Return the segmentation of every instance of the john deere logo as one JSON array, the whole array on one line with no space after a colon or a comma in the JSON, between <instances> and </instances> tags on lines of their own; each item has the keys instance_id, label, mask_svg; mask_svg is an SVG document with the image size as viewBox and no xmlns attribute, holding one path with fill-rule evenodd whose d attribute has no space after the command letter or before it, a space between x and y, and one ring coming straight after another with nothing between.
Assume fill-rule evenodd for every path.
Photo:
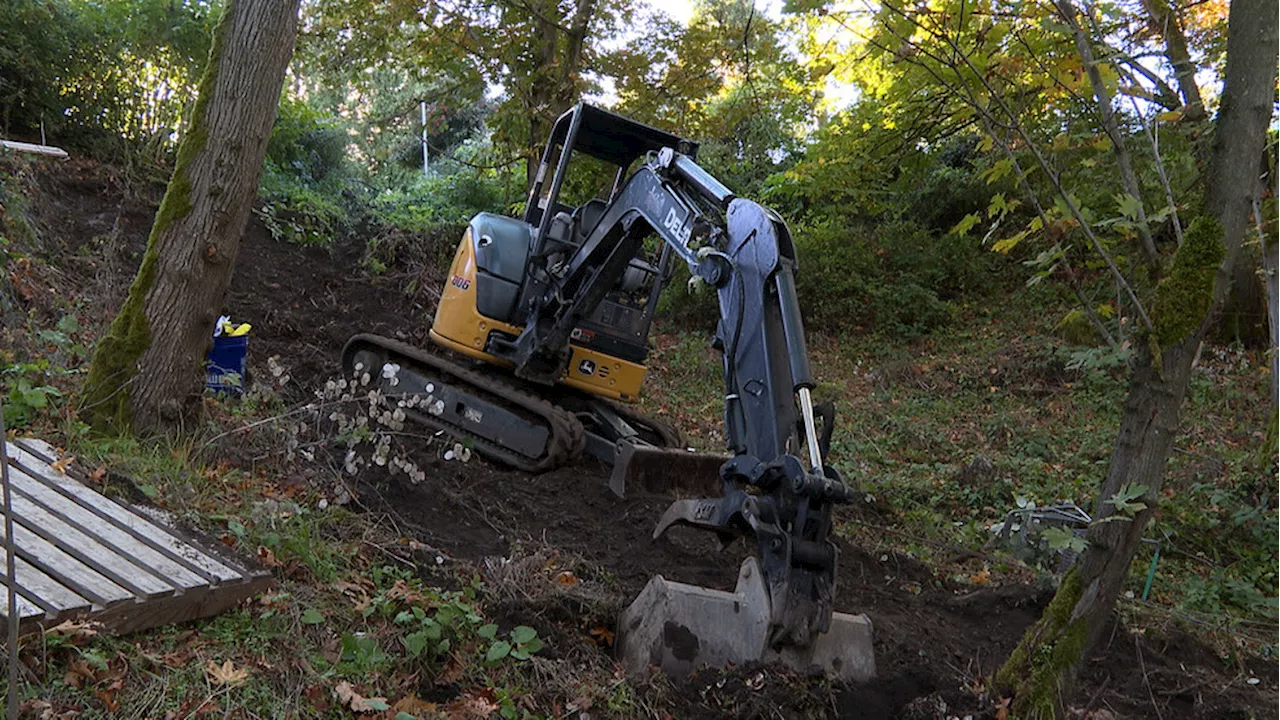
<instances>
[{"instance_id":1,"label":"john deere logo","mask_svg":"<svg viewBox=\"0 0 1280 720\"><path fill-rule=\"evenodd\" d=\"M594 374L596 370L596 364L592 361L588 359L584 359L579 363L578 367L579 373L590 376Z\"/></svg>"}]
</instances>

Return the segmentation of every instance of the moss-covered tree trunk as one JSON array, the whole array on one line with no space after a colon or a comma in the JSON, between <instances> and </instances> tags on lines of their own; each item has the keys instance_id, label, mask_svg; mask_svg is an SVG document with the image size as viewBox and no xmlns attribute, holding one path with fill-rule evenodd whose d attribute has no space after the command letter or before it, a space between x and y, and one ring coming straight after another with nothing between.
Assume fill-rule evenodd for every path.
<instances>
[{"instance_id":1,"label":"moss-covered tree trunk","mask_svg":"<svg viewBox=\"0 0 1280 720\"><path fill-rule=\"evenodd\" d=\"M253 204L281 89L296 35L299 0L228 0L214 35L211 56L187 128L179 144L175 168L154 223L143 259L126 301L93 355L82 405L86 417L97 429L151 431L180 416L186 401L197 396L202 382L202 364L233 270L240 240Z\"/></svg>"},{"instance_id":2,"label":"moss-covered tree trunk","mask_svg":"<svg viewBox=\"0 0 1280 720\"><path fill-rule=\"evenodd\" d=\"M1087 534L1088 546L1077 565L1064 580L1044 616L1030 628L993 680L996 691L1013 697L1012 715L1026 719L1061 717L1073 683L1086 656L1107 627L1145 529L1156 508L1197 349L1227 297L1258 185L1258 164L1276 98L1277 17L1273 0L1235 0L1229 9L1228 54L1221 108L1216 120L1214 149L1206 175L1205 213L1192 224L1169 269L1157 287L1151 307L1154 330L1138 350L1108 473L1101 487L1093 525ZM1124 488L1145 487L1137 513L1120 513L1109 501Z\"/></svg>"},{"instance_id":3,"label":"moss-covered tree trunk","mask_svg":"<svg viewBox=\"0 0 1280 720\"><path fill-rule=\"evenodd\" d=\"M1271 418L1267 420L1267 436L1258 455L1260 461L1270 463L1280 445L1280 147L1277 147L1275 156L1271 160L1271 200L1264 204L1258 202L1258 210L1262 216L1258 221L1262 238L1262 270L1267 290L1267 324L1271 361Z\"/></svg>"}]
</instances>

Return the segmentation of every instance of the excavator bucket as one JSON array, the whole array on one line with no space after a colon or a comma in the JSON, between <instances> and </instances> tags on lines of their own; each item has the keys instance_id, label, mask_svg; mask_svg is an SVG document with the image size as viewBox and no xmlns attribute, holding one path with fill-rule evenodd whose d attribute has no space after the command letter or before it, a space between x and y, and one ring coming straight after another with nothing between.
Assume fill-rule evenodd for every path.
<instances>
[{"instance_id":1,"label":"excavator bucket","mask_svg":"<svg viewBox=\"0 0 1280 720\"><path fill-rule=\"evenodd\" d=\"M829 630L817 636L808 647L773 648L768 641L770 613L769 595L756 558L751 557L742 562L735 592L730 593L666 580L661 575L653 577L635 601L621 613L617 628L617 654L627 674L640 677L653 665L674 677L683 677L704 666L717 667L754 662L779 663L803 673L817 667L833 678L849 682L864 682L874 677L876 671L872 642L872 627L868 616L833 612Z\"/></svg>"},{"instance_id":2,"label":"excavator bucket","mask_svg":"<svg viewBox=\"0 0 1280 720\"><path fill-rule=\"evenodd\" d=\"M729 458L725 456L698 452L676 448L663 448L643 443L621 442L615 449L614 465L609 484L612 491L621 499L628 489L644 492L704 495L719 494L720 468Z\"/></svg>"}]
</instances>

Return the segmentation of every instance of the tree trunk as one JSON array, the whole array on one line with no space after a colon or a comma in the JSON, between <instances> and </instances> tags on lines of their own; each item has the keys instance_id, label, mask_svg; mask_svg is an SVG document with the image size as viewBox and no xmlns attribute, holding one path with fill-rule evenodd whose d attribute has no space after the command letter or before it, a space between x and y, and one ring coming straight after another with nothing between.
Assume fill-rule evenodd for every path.
<instances>
[{"instance_id":1,"label":"tree trunk","mask_svg":"<svg viewBox=\"0 0 1280 720\"><path fill-rule=\"evenodd\" d=\"M155 430L178 415L185 400L198 394L203 360L232 273L239 244L254 200L277 105L296 34L299 0L229 0L215 32L209 63L199 88L188 129L180 142L175 169L155 220L142 262L124 305L95 351L86 383L84 407L87 419L100 430Z\"/></svg>"},{"instance_id":2,"label":"tree trunk","mask_svg":"<svg viewBox=\"0 0 1280 720\"><path fill-rule=\"evenodd\" d=\"M594 16L597 0L579 0L576 10L569 19L569 26L565 27L541 18L537 19L539 67L534 71L529 93L529 141L527 169L527 185L531 188L535 179L543 145L547 140L555 119L575 104L578 98L578 82L584 59L590 23ZM559 17L559 12L553 3L547 17Z\"/></svg>"},{"instance_id":3,"label":"tree trunk","mask_svg":"<svg viewBox=\"0 0 1280 720\"><path fill-rule=\"evenodd\" d=\"M1261 267L1267 308L1268 332L1268 353L1270 364L1270 395L1271 405L1270 422L1266 432L1266 441L1261 451L1270 463L1275 463L1279 438L1280 424L1277 420L1280 415L1280 308L1277 304L1280 299L1280 279L1277 274L1280 269L1280 260L1277 256L1278 246L1274 236L1275 229L1275 217L1264 220L1262 204L1256 197L1253 207L1262 255ZM1272 225L1271 233L1267 228L1268 223Z\"/></svg>"},{"instance_id":4,"label":"tree trunk","mask_svg":"<svg viewBox=\"0 0 1280 720\"><path fill-rule=\"evenodd\" d=\"M1186 117L1191 120L1201 120L1206 116L1203 102L1195 79L1196 67L1190 58L1186 38L1175 12L1166 0L1144 0L1143 4L1148 13L1153 29L1166 40L1166 57L1174 69L1179 89L1186 108Z\"/></svg>"},{"instance_id":5,"label":"tree trunk","mask_svg":"<svg viewBox=\"0 0 1280 720\"><path fill-rule=\"evenodd\" d=\"M1108 624L1145 528L1154 513L1197 349L1228 294L1257 183L1257 170L1275 97L1276 69L1273 56L1277 41L1277 16L1269 0L1235 0L1230 7L1227 62L1221 110L1216 123L1214 149L1208 172L1206 210L1212 215L1193 222L1169 272L1156 289L1152 315L1154 330L1139 346L1108 474L1099 492L1095 522L1087 534L1088 545L1077 566L1067 574L1043 617L1031 627L992 681L997 693L1013 696L1012 714L1022 718L1060 718L1080 666ZM1130 517L1109 503L1120 490L1143 485L1142 507Z\"/></svg>"}]
</instances>

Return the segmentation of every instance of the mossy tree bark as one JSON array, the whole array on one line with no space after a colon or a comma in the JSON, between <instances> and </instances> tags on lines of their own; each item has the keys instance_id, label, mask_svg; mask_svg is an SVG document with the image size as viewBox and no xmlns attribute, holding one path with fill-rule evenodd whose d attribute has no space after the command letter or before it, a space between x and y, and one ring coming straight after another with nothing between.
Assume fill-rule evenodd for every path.
<instances>
[{"instance_id":1,"label":"mossy tree bark","mask_svg":"<svg viewBox=\"0 0 1280 720\"><path fill-rule=\"evenodd\" d=\"M1258 461L1270 463L1280 445L1280 146L1276 146L1267 171L1271 178L1271 199L1265 202L1258 201L1254 209L1258 222L1258 232L1262 246L1262 273L1265 280L1267 297L1267 336L1270 340L1271 370L1271 418L1267 422L1267 436L1258 455Z\"/></svg>"},{"instance_id":2,"label":"mossy tree bark","mask_svg":"<svg viewBox=\"0 0 1280 720\"><path fill-rule=\"evenodd\" d=\"M180 416L186 401L199 395L203 360L231 278L240 240L252 208L281 89L296 37L299 0L228 0L214 35L211 55L186 132L180 141L175 169L154 222L142 263L124 305L96 349L89 370L82 406L87 420L102 431L155 430Z\"/></svg>"},{"instance_id":3,"label":"mossy tree bark","mask_svg":"<svg viewBox=\"0 0 1280 720\"><path fill-rule=\"evenodd\" d=\"M1216 122L1213 150L1206 173L1205 213L1193 223L1156 290L1152 306L1153 331L1137 349L1127 397L1107 476L1101 487L1086 550L1061 585L1045 615L1033 625L992 680L996 692L1013 697L1012 715L1026 719L1062 717L1072 684L1085 657L1110 625L1112 613L1145 529L1156 508L1197 349L1225 301L1258 189L1258 169L1276 96L1277 15L1272 0L1236 0L1230 6L1226 70L1221 106ZM1108 501L1125 487L1144 486L1144 508L1131 517L1120 515Z\"/></svg>"}]
</instances>

